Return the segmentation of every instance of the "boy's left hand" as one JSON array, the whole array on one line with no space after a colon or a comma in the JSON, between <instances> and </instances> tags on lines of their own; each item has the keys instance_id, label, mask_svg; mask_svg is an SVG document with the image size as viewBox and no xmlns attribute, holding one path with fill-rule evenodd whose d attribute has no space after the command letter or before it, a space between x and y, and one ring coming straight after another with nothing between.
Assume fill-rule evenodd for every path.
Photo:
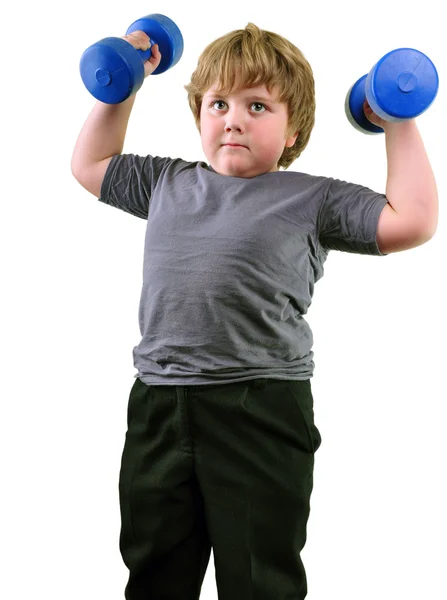
<instances>
[{"instance_id":1,"label":"boy's left hand","mask_svg":"<svg viewBox=\"0 0 447 600\"><path fill-rule=\"evenodd\" d=\"M363 110L366 117L369 121L375 125L384 129L388 123L388 122L383 119L373 112L367 100L365 98L365 101L363 105Z\"/></svg>"}]
</instances>

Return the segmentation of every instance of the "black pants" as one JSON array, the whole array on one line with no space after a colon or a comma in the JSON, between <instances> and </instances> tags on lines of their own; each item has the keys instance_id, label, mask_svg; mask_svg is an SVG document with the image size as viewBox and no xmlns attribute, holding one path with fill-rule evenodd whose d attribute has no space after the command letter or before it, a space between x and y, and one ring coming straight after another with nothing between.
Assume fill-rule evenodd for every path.
<instances>
[{"instance_id":1,"label":"black pants","mask_svg":"<svg viewBox=\"0 0 447 600\"><path fill-rule=\"evenodd\" d=\"M305 544L313 480L314 454L322 442L314 421L313 402L310 380L302 381L263 379L221 385L181 386L149 386L136 378L129 397L128 426L122 458L119 483L121 518L120 551L130 574L125 593L126 600L195 600L199 598L212 547L219 600L303 600L307 594L307 580L300 553Z\"/></svg>"}]
</instances>

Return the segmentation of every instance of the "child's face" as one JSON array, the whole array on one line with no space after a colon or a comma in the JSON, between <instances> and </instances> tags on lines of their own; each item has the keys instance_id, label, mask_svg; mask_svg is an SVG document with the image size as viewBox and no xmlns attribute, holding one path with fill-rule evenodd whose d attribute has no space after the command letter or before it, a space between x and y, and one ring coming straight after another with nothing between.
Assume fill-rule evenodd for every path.
<instances>
[{"instance_id":1,"label":"child's face","mask_svg":"<svg viewBox=\"0 0 447 600\"><path fill-rule=\"evenodd\" d=\"M226 97L214 94L214 85L204 95L200 114L202 147L210 164L217 173L228 176L249 178L269 172L278 171L277 163L285 148L293 146L298 135L287 137L288 114L287 105L276 100L275 89L270 95L265 85L249 88L245 88L233 95ZM227 143L239 144L243 146L231 147Z\"/></svg>"}]
</instances>

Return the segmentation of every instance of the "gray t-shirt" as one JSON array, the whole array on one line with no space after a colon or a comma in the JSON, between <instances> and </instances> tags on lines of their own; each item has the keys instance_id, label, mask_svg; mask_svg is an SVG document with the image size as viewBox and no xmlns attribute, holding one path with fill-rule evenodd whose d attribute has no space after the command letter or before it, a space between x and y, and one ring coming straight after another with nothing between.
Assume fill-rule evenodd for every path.
<instances>
[{"instance_id":1,"label":"gray t-shirt","mask_svg":"<svg viewBox=\"0 0 447 600\"><path fill-rule=\"evenodd\" d=\"M139 318L141 341L132 351L138 378L149 385L187 385L222 384L261 378L307 380L313 376L313 334L304 317L311 303L315 284L324 274L323 266L330 249L353 253L383 256L377 245L376 234L379 216L387 201L386 197L365 187L336 179L296 172L280 171L247 178L220 175L204 162L189 162L176 158L127 154L113 157L105 175L99 200L147 221Z\"/></svg>"}]
</instances>

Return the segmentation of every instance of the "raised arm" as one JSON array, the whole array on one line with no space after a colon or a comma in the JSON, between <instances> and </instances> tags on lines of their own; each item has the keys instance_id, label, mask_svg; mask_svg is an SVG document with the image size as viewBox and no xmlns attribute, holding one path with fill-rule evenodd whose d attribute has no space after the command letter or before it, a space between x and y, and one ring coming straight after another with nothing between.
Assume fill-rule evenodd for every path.
<instances>
[{"instance_id":1,"label":"raised arm","mask_svg":"<svg viewBox=\"0 0 447 600\"><path fill-rule=\"evenodd\" d=\"M374 113L366 102L364 108L367 119L384 129L387 160L387 169L386 196L389 204L384 208L379 220L377 237L379 246L383 252L394 252L414 248L430 240L436 232L438 221L438 195L436 181L415 119L396 123L383 120Z\"/></svg>"},{"instance_id":2,"label":"raised arm","mask_svg":"<svg viewBox=\"0 0 447 600\"><path fill-rule=\"evenodd\" d=\"M126 100L118 104L105 104L98 100L83 126L76 142L71 162L71 169L75 178L83 187L96 196L100 196L102 182L109 163L114 155L121 154L123 147L129 119L136 95L132 95ZM143 31L137 31L123 37L136 48L145 50L150 47L149 37ZM160 63L161 55L157 44L152 47L152 55L144 65L146 77L152 73Z\"/></svg>"}]
</instances>

